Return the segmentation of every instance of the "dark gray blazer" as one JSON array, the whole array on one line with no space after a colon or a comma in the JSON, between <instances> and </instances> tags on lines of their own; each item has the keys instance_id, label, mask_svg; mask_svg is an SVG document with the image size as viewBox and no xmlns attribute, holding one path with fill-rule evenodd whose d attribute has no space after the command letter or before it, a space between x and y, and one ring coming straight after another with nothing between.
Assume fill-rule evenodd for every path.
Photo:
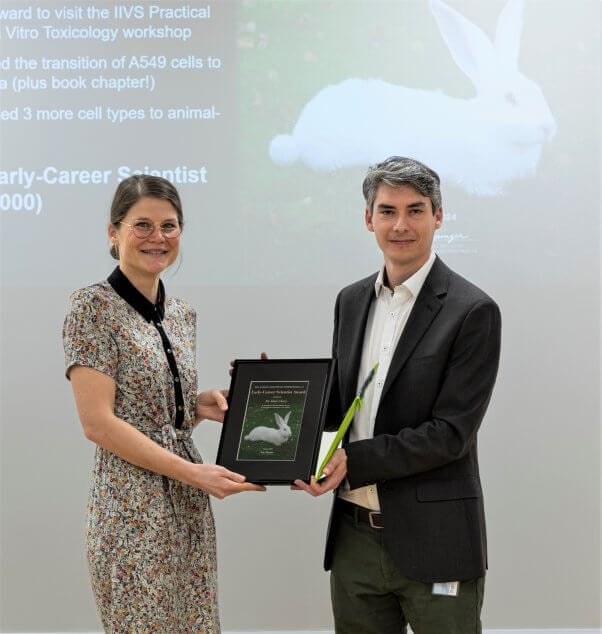
<instances>
[{"instance_id":1,"label":"dark gray blazer","mask_svg":"<svg viewBox=\"0 0 602 634\"><path fill-rule=\"evenodd\" d=\"M499 364L501 325L500 312L495 302L481 290L452 271L437 257L412 310L393 356L376 415L373 438L345 444L348 461L348 479L352 489L376 482L384 521L383 537L386 548L404 576L423 582L467 580L483 576L487 566L485 520L477 454L477 433L489 403ZM336 376L329 405L328 428L336 428L355 395L367 316L373 299L376 274L344 288L338 295L335 308L333 355L337 362ZM331 514L325 554L325 569L330 569L333 555L336 515Z\"/></svg>"}]
</instances>

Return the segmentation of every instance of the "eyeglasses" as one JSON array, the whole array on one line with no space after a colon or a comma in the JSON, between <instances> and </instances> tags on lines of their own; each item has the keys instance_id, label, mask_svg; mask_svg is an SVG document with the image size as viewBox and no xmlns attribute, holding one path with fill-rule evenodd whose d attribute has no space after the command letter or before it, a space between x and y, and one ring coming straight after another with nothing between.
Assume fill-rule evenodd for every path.
<instances>
[{"instance_id":1,"label":"eyeglasses","mask_svg":"<svg viewBox=\"0 0 602 634\"><path fill-rule=\"evenodd\" d=\"M140 220L133 224L126 223L122 221L119 223L130 227L137 238L142 239L150 237L153 233L156 226L159 226L161 232L165 239L171 239L180 236L182 230L180 224L170 221L162 223L155 223L145 220Z\"/></svg>"}]
</instances>

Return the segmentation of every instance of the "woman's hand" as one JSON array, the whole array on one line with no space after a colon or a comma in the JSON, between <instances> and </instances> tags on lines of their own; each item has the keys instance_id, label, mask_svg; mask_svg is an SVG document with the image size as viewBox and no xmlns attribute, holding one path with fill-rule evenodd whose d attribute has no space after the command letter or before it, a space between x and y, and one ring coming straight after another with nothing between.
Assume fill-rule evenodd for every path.
<instances>
[{"instance_id":1,"label":"woman's hand","mask_svg":"<svg viewBox=\"0 0 602 634\"><path fill-rule=\"evenodd\" d=\"M249 483L245 481L245 476L231 471L221 466L206 464L195 464L192 470L192 476L189 483L192 485L205 491L216 498L221 499L227 496L245 491L266 491L264 486Z\"/></svg>"},{"instance_id":2,"label":"woman's hand","mask_svg":"<svg viewBox=\"0 0 602 634\"><path fill-rule=\"evenodd\" d=\"M224 418L224 414L228 407L226 398L228 393L228 390L210 390L199 393L196 399L195 418L196 422L206 419L223 422Z\"/></svg>"}]
</instances>

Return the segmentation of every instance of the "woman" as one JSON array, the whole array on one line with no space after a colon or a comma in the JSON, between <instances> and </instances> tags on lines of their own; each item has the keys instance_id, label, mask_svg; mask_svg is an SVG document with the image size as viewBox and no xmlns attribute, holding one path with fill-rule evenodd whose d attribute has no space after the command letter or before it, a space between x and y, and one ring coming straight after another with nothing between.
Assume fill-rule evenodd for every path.
<instances>
[{"instance_id":1,"label":"woman","mask_svg":"<svg viewBox=\"0 0 602 634\"><path fill-rule=\"evenodd\" d=\"M196 318L194 310L180 299L167 298L160 274L176 260L183 223L180 195L167 179L137 174L121 182L114 196L108 230L112 256L120 262L107 280L73 293L63 333L67 370L85 436L97 445L88 511L87 550L92 585L104 629L108 632L148 632L167 633L220 631L216 587L215 529L208 494L221 498L237 492L264 489L246 482L244 477L217 465L205 465L191 439L192 427L202 419L222 420L227 406L225 396L217 390L196 394L195 342Z\"/></svg>"}]
</instances>

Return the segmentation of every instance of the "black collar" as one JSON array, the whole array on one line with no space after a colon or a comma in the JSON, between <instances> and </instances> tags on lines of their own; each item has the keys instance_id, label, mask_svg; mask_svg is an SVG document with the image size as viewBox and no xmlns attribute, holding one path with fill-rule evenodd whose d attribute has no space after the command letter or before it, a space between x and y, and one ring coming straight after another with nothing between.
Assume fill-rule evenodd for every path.
<instances>
[{"instance_id":1,"label":"black collar","mask_svg":"<svg viewBox=\"0 0 602 634\"><path fill-rule=\"evenodd\" d=\"M149 322L154 321L161 321L164 317L165 289L162 281L159 279L159 284L158 295L156 305L149 301L143 294L138 291L121 270L118 265L107 279L108 282L117 293Z\"/></svg>"}]
</instances>

